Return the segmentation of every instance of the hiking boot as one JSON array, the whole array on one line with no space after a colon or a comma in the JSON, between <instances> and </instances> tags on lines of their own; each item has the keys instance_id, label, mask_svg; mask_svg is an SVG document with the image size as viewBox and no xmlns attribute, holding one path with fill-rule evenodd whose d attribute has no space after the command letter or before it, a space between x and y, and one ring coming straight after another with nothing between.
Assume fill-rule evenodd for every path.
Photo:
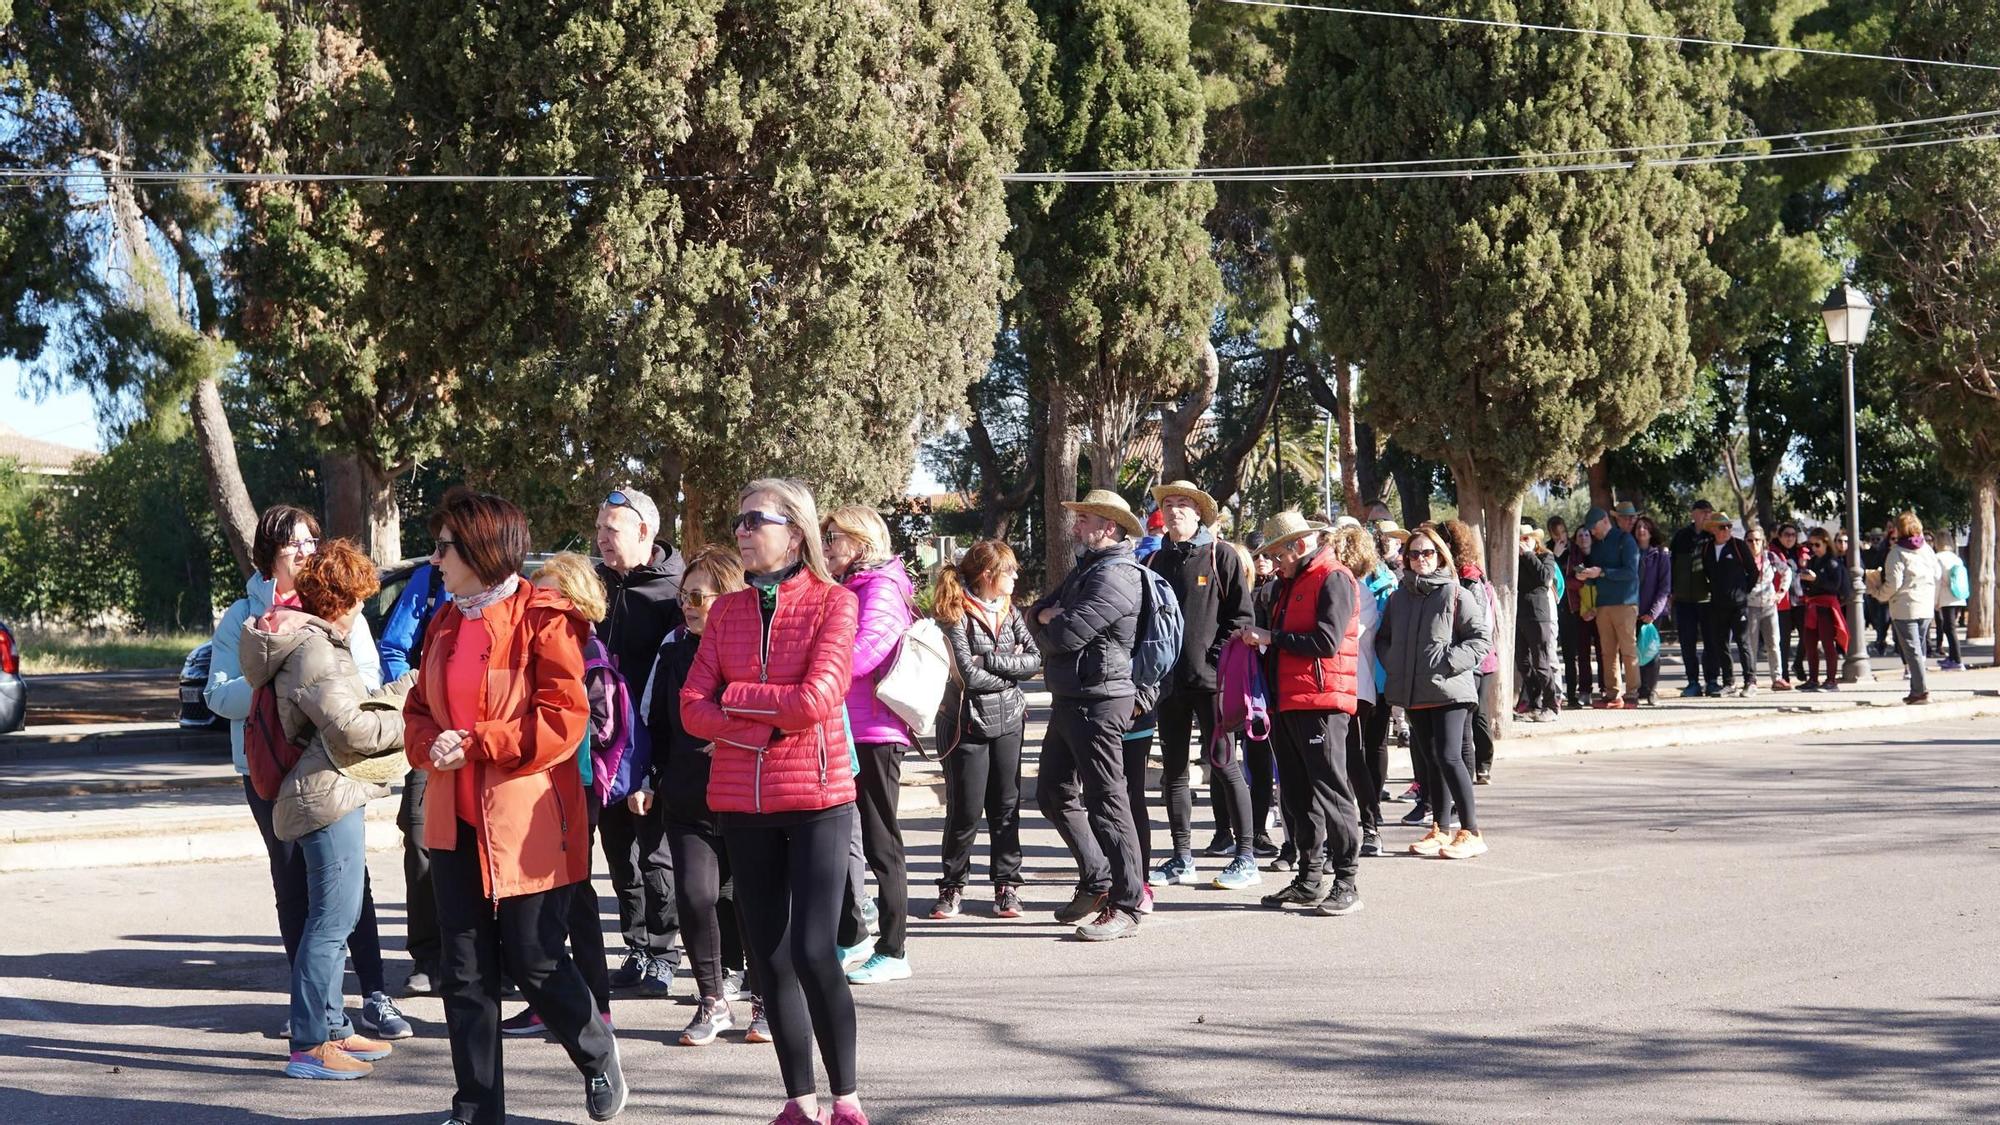
<instances>
[{"instance_id":1,"label":"hiking boot","mask_svg":"<svg viewBox=\"0 0 2000 1125\"><path fill-rule=\"evenodd\" d=\"M605 1070L601 1074L587 1077L585 1082L586 1110L593 1121L607 1121L619 1115L625 1107L628 1092L615 1039Z\"/></svg>"},{"instance_id":2,"label":"hiking boot","mask_svg":"<svg viewBox=\"0 0 2000 1125\"><path fill-rule=\"evenodd\" d=\"M1415 856L1434 857L1438 855L1443 846L1450 842L1450 838L1441 827L1433 824L1426 835L1410 845L1409 852Z\"/></svg>"},{"instance_id":3,"label":"hiking boot","mask_svg":"<svg viewBox=\"0 0 2000 1125\"><path fill-rule=\"evenodd\" d=\"M1481 835L1461 828L1449 843L1440 848L1438 853L1443 859L1470 859L1484 854L1489 850Z\"/></svg>"},{"instance_id":4,"label":"hiking boot","mask_svg":"<svg viewBox=\"0 0 2000 1125\"><path fill-rule=\"evenodd\" d=\"M1057 922L1065 924L1076 924L1094 916L1104 910L1105 893L1078 889L1070 901L1055 911L1054 916Z\"/></svg>"},{"instance_id":5,"label":"hiking boot","mask_svg":"<svg viewBox=\"0 0 2000 1125\"><path fill-rule=\"evenodd\" d=\"M745 1043L766 1044L774 1042L764 1005L760 997L752 996L752 1017L746 1029Z\"/></svg>"},{"instance_id":6,"label":"hiking boot","mask_svg":"<svg viewBox=\"0 0 2000 1125\"><path fill-rule=\"evenodd\" d=\"M1286 905L1317 906L1326 895L1326 888L1318 881L1308 881L1303 875L1278 891L1262 897L1261 902L1265 906L1281 908Z\"/></svg>"},{"instance_id":7,"label":"hiking boot","mask_svg":"<svg viewBox=\"0 0 2000 1125\"><path fill-rule=\"evenodd\" d=\"M361 1061L371 1063L389 1057L393 1052L392 1044L357 1034L352 1034L343 1039L331 1040L330 1044L344 1053Z\"/></svg>"},{"instance_id":8,"label":"hiking boot","mask_svg":"<svg viewBox=\"0 0 2000 1125\"><path fill-rule=\"evenodd\" d=\"M679 1038L679 1044L685 1046L704 1046L713 1042L720 1034L733 1028L733 1014L727 1001L719 998L704 997L699 1000L695 1014Z\"/></svg>"},{"instance_id":9,"label":"hiking boot","mask_svg":"<svg viewBox=\"0 0 2000 1125\"><path fill-rule=\"evenodd\" d=\"M643 950L629 949L620 967L609 974L609 984L615 988L631 988L637 986L644 977L652 957Z\"/></svg>"},{"instance_id":10,"label":"hiking boot","mask_svg":"<svg viewBox=\"0 0 2000 1125\"><path fill-rule=\"evenodd\" d=\"M1152 886L1195 885L1199 882L1197 868L1191 856L1177 855L1158 866L1150 875L1148 881Z\"/></svg>"},{"instance_id":11,"label":"hiking boot","mask_svg":"<svg viewBox=\"0 0 2000 1125\"><path fill-rule=\"evenodd\" d=\"M885 954L876 953L860 966L847 974L848 983L865 985L887 983L908 979L913 975L907 957L892 957Z\"/></svg>"},{"instance_id":12,"label":"hiking boot","mask_svg":"<svg viewBox=\"0 0 2000 1125\"><path fill-rule=\"evenodd\" d=\"M355 1058L328 1042L319 1045L308 1051L292 1051L283 1071L287 1078L327 1080L351 1080L369 1076L373 1068L368 1062Z\"/></svg>"},{"instance_id":13,"label":"hiking boot","mask_svg":"<svg viewBox=\"0 0 2000 1125\"><path fill-rule=\"evenodd\" d=\"M996 918L1008 919L1019 918L1023 913L1023 905L1017 888L1010 886L1001 886L995 889L994 898L994 914Z\"/></svg>"},{"instance_id":14,"label":"hiking boot","mask_svg":"<svg viewBox=\"0 0 2000 1125\"><path fill-rule=\"evenodd\" d=\"M962 912L962 889L957 887L942 888L928 916L934 920L942 920L958 917Z\"/></svg>"},{"instance_id":15,"label":"hiking boot","mask_svg":"<svg viewBox=\"0 0 2000 1125\"><path fill-rule=\"evenodd\" d=\"M1246 857L1236 857L1214 879L1212 884L1215 888L1229 890L1239 890L1260 884L1262 879L1253 859Z\"/></svg>"},{"instance_id":16,"label":"hiking boot","mask_svg":"<svg viewBox=\"0 0 2000 1125\"><path fill-rule=\"evenodd\" d=\"M355 1022L375 1037L384 1040L399 1040L413 1037L414 1031L393 1000L384 993L379 991L369 994L363 1002Z\"/></svg>"},{"instance_id":17,"label":"hiking boot","mask_svg":"<svg viewBox=\"0 0 2000 1125\"><path fill-rule=\"evenodd\" d=\"M667 997L671 995L675 974L676 965L665 957L653 956L648 961L645 972L639 983L639 989L643 995L653 997Z\"/></svg>"},{"instance_id":18,"label":"hiking boot","mask_svg":"<svg viewBox=\"0 0 2000 1125\"><path fill-rule=\"evenodd\" d=\"M1108 906L1091 921L1076 928L1076 938L1086 942L1104 942L1134 936L1139 925L1136 915Z\"/></svg>"},{"instance_id":19,"label":"hiking boot","mask_svg":"<svg viewBox=\"0 0 2000 1125\"><path fill-rule=\"evenodd\" d=\"M1363 832L1363 837L1359 849L1359 855L1365 857L1380 857L1383 853L1379 832L1374 830L1368 830Z\"/></svg>"},{"instance_id":20,"label":"hiking boot","mask_svg":"<svg viewBox=\"0 0 2000 1125\"><path fill-rule=\"evenodd\" d=\"M1229 857L1234 855L1236 850L1236 843L1234 837L1228 834L1218 833L1204 850L1202 854L1209 857Z\"/></svg>"},{"instance_id":21,"label":"hiking boot","mask_svg":"<svg viewBox=\"0 0 2000 1125\"><path fill-rule=\"evenodd\" d=\"M1337 917L1355 913L1363 907L1356 885L1349 879L1337 879L1327 897L1316 906L1315 912L1323 916Z\"/></svg>"},{"instance_id":22,"label":"hiking boot","mask_svg":"<svg viewBox=\"0 0 2000 1125\"><path fill-rule=\"evenodd\" d=\"M546 1030L544 1023L532 1008L526 1008L516 1015L501 1022L500 1028L504 1036L531 1036L543 1034Z\"/></svg>"}]
</instances>

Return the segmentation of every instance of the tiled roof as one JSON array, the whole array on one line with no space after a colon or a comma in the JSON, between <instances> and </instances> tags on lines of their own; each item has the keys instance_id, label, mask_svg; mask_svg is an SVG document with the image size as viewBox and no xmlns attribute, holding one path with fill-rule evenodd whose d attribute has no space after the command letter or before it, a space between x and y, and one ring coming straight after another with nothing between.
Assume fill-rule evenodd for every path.
<instances>
[{"instance_id":1,"label":"tiled roof","mask_svg":"<svg viewBox=\"0 0 2000 1125\"><path fill-rule=\"evenodd\" d=\"M0 423L0 461L12 461L25 471L47 474L66 474L72 471L79 460L95 458L98 454L89 450L25 436L4 423Z\"/></svg>"}]
</instances>

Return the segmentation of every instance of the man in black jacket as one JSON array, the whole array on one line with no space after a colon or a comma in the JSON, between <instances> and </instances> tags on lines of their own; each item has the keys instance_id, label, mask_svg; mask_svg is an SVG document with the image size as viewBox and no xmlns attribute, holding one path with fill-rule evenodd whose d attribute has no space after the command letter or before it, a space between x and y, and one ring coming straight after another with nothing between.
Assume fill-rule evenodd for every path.
<instances>
[{"instance_id":1,"label":"man in black jacket","mask_svg":"<svg viewBox=\"0 0 2000 1125\"><path fill-rule=\"evenodd\" d=\"M665 637L684 620L678 599L684 560L669 544L656 542L661 529L658 508L646 494L628 487L612 490L598 510L595 541L602 561L597 572L607 591L607 616L596 626L598 635L635 700L643 694ZM625 801L601 810L599 830L618 904L627 957L610 979L616 987L638 986L647 995L668 996L680 958L671 853L666 827L666 810L657 803L640 802L643 813Z\"/></svg>"},{"instance_id":2,"label":"man in black jacket","mask_svg":"<svg viewBox=\"0 0 2000 1125\"><path fill-rule=\"evenodd\" d=\"M1682 697L1694 697L1703 694L1700 644L1704 626L1704 607L1710 598L1702 553L1712 545L1706 525L1714 510L1707 500L1698 500L1692 505L1690 523L1676 531L1669 544L1673 624L1679 641L1687 682Z\"/></svg>"},{"instance_id":3,"label":"man in black jacket","mask_svg":"<svg viewBox=\"0 0 2000 1125\"><path fill-rule=\"evenodd\" d=\"M1143 526L1121 496L1109 490L1093 490L1082 501L1063 504L1074 514L1074 533L1083 554L1062 584L1030 609L1029 619L1040 634L1046 682L1053 698L1050 721L1042 744L1037 801L1080 867L1078 890L1056 916L1063 923L1083 922L1076 935L1086 941L1114 940L1135 934L1145 893L1138 839L1127 794L1122 739L1133 717L1151 706L1132 679L1132 655L1143 605L1143 577L1129 541L1143 535Z\"/></svg>"},{"instance_id":4,"label":"man in black jacket","mask_svg":"<svg viewBox=\"0 0 2000 1125\"><path fill-rule=\"evenodd\" d=\"M1255 624L1250 581L1235 550L1208 531L1220 514L1216 501L1188 481L1178 481L1152 489L1164 519L1164 542L1146 564L1169 581L1180 601L1184 622L1182 651L1163 685L1155 714L1163 767L1162 783L1174 853L1148 879L1153 886L1201 884L1192 852L1192 799L1190 782L1190 739L1198 724L1204 749L1214 734L1218 688L1218 663L1223 644L1241 628ZM1239 761L1232 757L1229 767L1211 770L1211 782L1227 821L1218 818L1216 840L1206 854L1233 857L1214 885L1237 890L1261 882L1254 859L1255 826L1251 824L1250 793Z\"/></svg>"},{"instance_id":5,"label":"man in black jacket","mask_svg":"<svg viewBox=\"0 0 2000 1125\"><path fill-rule=\"evenodd\" d=\"M1744 647L1746 601L1756 579L1756 564L1746 544L1733 536L1734 522L1727 514L1711 513L1705 530L1708 536L1701 557L1710 599L1703 605L1703 669L1707 696L1716 697L1735 690L1735 675L1730 659L1731 643L1744 663L1746 684L1752 671Z\"/></svg>"}]
</instances>

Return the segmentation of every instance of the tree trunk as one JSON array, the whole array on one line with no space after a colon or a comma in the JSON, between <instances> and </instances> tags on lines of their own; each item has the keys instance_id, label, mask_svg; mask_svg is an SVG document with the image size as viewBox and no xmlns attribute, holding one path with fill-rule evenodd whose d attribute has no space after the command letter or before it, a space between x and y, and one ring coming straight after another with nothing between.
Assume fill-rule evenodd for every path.
<instances>
[{"instance_id":1,"label":"tree trunk","mask_svg":"<svg viewBox=\"0 0 2000 1125\"><path fill-rule=\"evenodd\" d=\"M656 477L657 486L653 498L660 513L661 526L656 532L657 538L671 549L678 546L683 535L681 491L684 465L678 452L668 452L661 457Z\"/></svg>"},{"instance_id":2,"label":"tree trunk","mask_svg":"<svg viewBox=\"0 0 2000 1125\"><path fill-rule=\"evenodd\" d=\"M1066 576L1072 565L1071 553L1074 543L1068 511L1061 506L1064 502L1074 499L1080 443L1076 428L1072 423L1073 405L1069 392L1060 386L1047 389L1049 418L1042 459L1044 532L1045 588L1052 591Z\"/></svg>"},{"instance_id":3,"label":"tree trunk","mask_svg":"<svg viewBox=\"0 0 2000 1125\"><path fill-rule=\"evenodd\" d=\"M1588 466L1588 488L1591 506L1610 511L1615 503L1614 492L1610 478L1608 465L1604 456L1601 455Z\"/></svg>"},{"instance_id":4,"label":"tree trunk","mask_svg":"<svg viewBox=\"0 0 2000 1125\"><path fill-rule=\"evenodd\" d=\"M1782 467L1782 450L1754 467L1753 493L1757 519L1765 529L1768 539L1775 540L1775 530L1779 523L1775 493L1777 477Z\"/></svg>"},{"instance_id":5,"label":"tree trunk","mask_svg":"<svg viewBox=\"0 0 2000 1125\"><path fill-rule=\"evenodd\" d=\"M1405 528L1414 528L1431 519L1430 494L1431 477L1429 463L1405 454L1393 460L1392 477L1395 482Z\"/></svg>"},{"instance_id":6,"label":"tree trunk","mask_svg":"<svg viewBox=\"0 0 2000 1125\"><path fill-rule=\"evenodd\" d=\"M247 577L253 570L251 549L255 534L257 514L242 477L233 442L233 436L215 380L203 378L196 382L190 397L190 407L193 435L200 455L210 501L239 569Z\"/></svg>"},{"instance_id":7,"label":"tree trunk","mask_svg":"<svg viewBox=\"0 0 2000 1125\"><path fill-rule=\"evenodd\" d=\"M690 556L709 544L711 540L705 518L708 499L698 486L684 485L681 511L679 548L685 556Z\"/></svg>"},{"instance_id":8,"label":"tree trunk","mask_svg":"<svg viewBox=\"0 0 2000 1125\"><path fill-rule=\"evenodd\" d=\"M1197 358L1198 375L1197 382L1190 392L1175 408L1163 412L1161 427L1162 447L1162 483L1180 480L1193 480L1187 453L1187 441L1194 428L1210 406L1219 383L1220 362L1211 340L1203 336Z\"/></svg>"},{"instance_id":9,"label":"tree trunk","mask_svg":"<svg viewBox=\"0 0 2000 1125\"><path fill-rule=\"evenodd\" d=\"M1990 468L1982 472L1976 484L1968 556L1965 560L1970 586L1968 604L1968 638L1993 639L1996 633L1996 574L1996 549L2000 544L2000 479Z\"/></svg>"},{"instance_id":10,"label":"tree trunk","mask_svg":"<svg viewBox=\"0 0 2000 1125\"><path fill-rule=\"evenodd\" d=\"M402 561L401 514L394 487L396 476L374 468L367 460L354 453L328 452L320 457L325 501L327 535L349 539L361 547L378 566L389 566Z\"/></svg>"},{"instance_id":11,"label":"tree trunk","mask_svg":"<svg viewBox=\"0 0 2000 1125\"><path fill-rule=\"evenodd\" d=\"M1356 473L1357 486L1363 505L1382 499L1383 494L1381 471L1377 453L1374 427L1368 423L1357 419L1354 424Z\"/></svg>"},{"instance_id":12,"label":"tree trunk","mask_svg":"<svg viewBox=\"0 0 2000 1125\"><path fill-rule=\"evenodd\" d=\"M1245 463L1260 441L1266 421L1272 415L1293 346L1288 343L1281 347L1263 351L1264 381L1257 401L1244 421L1244 427L1236 440L1223 450L1205 490L1224 505L1238 497L1242 489Z\"/></svg>"},{"instance_id":13,"label":"tree trunk","mask_svg":"<svg viewBox=\"0 0 2000 1125\"><path fill-rule=\"evenodd\" d=\"M1359 480L1358 441L1353 396L1355 382L1345 363L1340 362L1337 373L1341 385L1336 414L1340 470L1344 507L1347 514L1358 519L1365 515L1365 502Z\"/></svg>"},{"instance_id":14,"label":"tree trunk","mask_svg":"<svg viewBox=\"0 0 2000 1125\"><path fill-rule=\"evenodd\" d=\"M1452 471L1458 489L1461 518L1477 527L1486 548L1486 578L1493 585L1498 618L1492 623L1493 647L1498 656L1495 673L1489 678L1480 704L1496 740L1508 735L1515 693L1514 678L1515 613L1519 554L1516 546L1524 492L1516 490L1502 494L1487 490L1469 471L1455 466Z\"/></svg>"}]
</instances>

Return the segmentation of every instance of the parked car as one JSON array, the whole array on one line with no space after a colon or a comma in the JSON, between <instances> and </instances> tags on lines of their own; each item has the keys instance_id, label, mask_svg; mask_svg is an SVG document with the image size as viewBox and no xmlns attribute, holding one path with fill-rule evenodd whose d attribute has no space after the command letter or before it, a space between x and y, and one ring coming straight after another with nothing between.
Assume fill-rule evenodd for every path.
<instances>
[{"instance_id":1,"label":"parked car","mask_svg":"<svg viewBox=\"0 0 2000 1125\"><path fill-rule=\"evenodd\" d=\"M0 733L8 733L21 729L25 724L27 704L27 691L25 682L20 673L19 650L12 632L4 623L0 623Z\"/></svg>"},{"instance_id":2,"label":"parked car","mask_svg":"<svg viewBox=\"0 0 2000 1125\"><path fill-rule=\"evenodd\" d=\"M216 729L226 725L224 721L213 713L206 703L204 692L210 670L212 645L205 642L190 652L184 661L180 674L179 687L180 714L179 725L182 730L201 730Z\"/></svg>"}]
</instances>

